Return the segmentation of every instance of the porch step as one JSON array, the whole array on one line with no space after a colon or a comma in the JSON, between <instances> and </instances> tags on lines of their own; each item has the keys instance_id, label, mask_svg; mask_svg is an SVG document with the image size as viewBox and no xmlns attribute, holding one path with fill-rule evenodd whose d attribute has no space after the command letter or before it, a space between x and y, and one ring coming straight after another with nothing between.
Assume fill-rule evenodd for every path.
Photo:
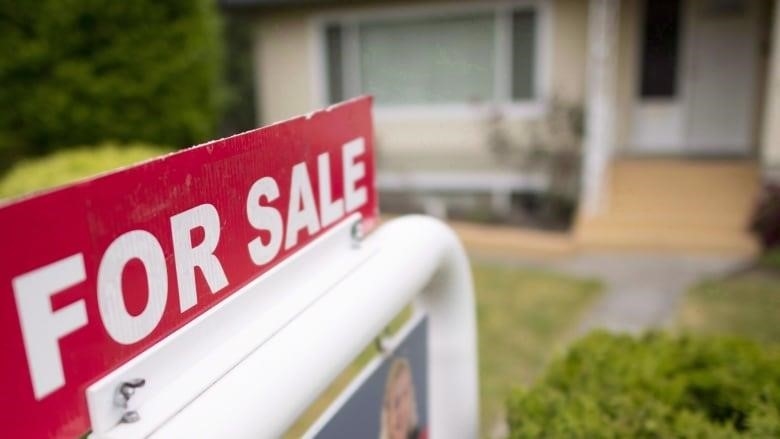
<instances>
[{"instance_id":1,"label":"porch step","mask_svg":"<svg viewBox=\"0 0 780 439\"><path fill-rule=\"evenodd\" d=\"M752 254L757 251L756 242L747 230L759 186L758 166L749 160L623 159L614 162L609 170L604 190L605 210L593 218L579 218L575 233L578 246L588 248L612 248L646 250L712 251L745 254Z\"/></svg>"},{"instance_id":2,"label":"porch step","mask_svg":"<svg viewBox=\"0 0 780 439\"><path fill-rule=\"evenodd\" d=\"M540 259L565 257L574 252L574 243L570 235L565 233L520 229L508 226L485 225L462 222L448 221L466 247L470 254L482 257L487 256L496 257Z\"/></svg>"},{"instance_id":3,"label":"porch step","mask_svg":"<svg viewBox=\"0 0 780 439\"><path fill-rule=\"evenodd\" d=\"M658 226L649 226L637 227L612 224L608 225L588 225L589 230L585 233L578 235L578 243L580 247L606 249L667 250L680 250L724 252L745 255L750 255L757 251L757 246L754 239L748 232L732 229L701 228L674 226L670 227Z\"/></svg>"}]
</instances>

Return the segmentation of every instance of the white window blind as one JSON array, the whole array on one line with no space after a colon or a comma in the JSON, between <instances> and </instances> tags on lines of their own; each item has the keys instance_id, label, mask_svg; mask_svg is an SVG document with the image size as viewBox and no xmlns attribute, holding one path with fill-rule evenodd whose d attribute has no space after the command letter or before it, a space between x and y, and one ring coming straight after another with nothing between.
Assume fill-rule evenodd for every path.
<instances>
[{"instance_id":1,"label":"white window blind","mask_svg":"<svg viewBox=\"0 0 780 439\"><path fill-rule=\"evenodd\" d=\"M346 23L333 22L327 25L324 31L327 97L332 103L364 93L374 94L377 105L385 106L458 104L480 102L518 102L534 100L536 96L536 83L538 15L534 7L512 10L485 10L481 12L365 20ZM497 87L496 80L509 82ZM499 26L500 20L504 20L509 26ZM507 32L498 37L497 32ZM500 96L502 89L507 96Z\"/></svg>"}]
</instances>

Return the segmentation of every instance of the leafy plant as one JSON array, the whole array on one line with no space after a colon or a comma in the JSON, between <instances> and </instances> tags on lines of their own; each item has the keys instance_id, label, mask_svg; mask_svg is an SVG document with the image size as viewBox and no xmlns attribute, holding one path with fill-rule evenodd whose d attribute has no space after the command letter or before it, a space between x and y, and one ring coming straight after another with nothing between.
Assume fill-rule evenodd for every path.
<instances>
[{"instance_id":1,"label":"leafy plant","mask_svg":"<svg viewBox=\"0 0 780 439\"><path fill-rule=\"evenodd\" d=\"M32 2L0 2L0 84L0 167L8 166L21 157L39 155L65 147L98 143L108 140L123 142L139 141L178 146L189 146L208 139L214 135L223 93L219 80L221 56L218 17L213 0L145 0L123 1L101 0L43 0Z\"/></svg>"},{"instance_id":2,"label":"leafy plant","mask_svg":"<svg viewBox=\"0 0 780 439\"><path fill-rule=\"evenodd\" d=\"M504 116L499 108L493 108L486 122L487 145L498 167L508 167L520 172L543 172L547 177L549 182L547 188L539 197L539 205L534 214L541 226L569 227L575 212L580 189L581 146L584 133L584 111L581 105L561 98L552 97L547 104L544 117L524 124L520 134L510 135Z\"/></svg>"},{"instance_id":3,"label":"leafy plant","mask_svg":"<svg viewBox=\"0 0 780 439\"><path fill-rule=\"evenodd\" d=\"M655 333L640 338L596 332L574 344L565 356L553 362L542 379L527 391L514 391L507 404L511 437L629 437L652 438L674 437L695 438L744 437L777 437L780 433L780 354L776 347L764 347L744 339L720 337L716 338L674 337Z\"/></svg>"},{"instance_id":4,"label":"leafy plant","mask_svg":"<svg viewBox=\"0 0 780 439\"><path fill-rule=\"evenodd\" d=\"M137 143L125 145L118 145L111 142L103 145L88 147L78 147L64 151L60 151L43 157L32 159L26 159L18 163L5 175L0 180L0 199L23 195L38 190L49 188L120 167L130 165L149 158L164 154L170 150L164 147Z\"/></svg>"},{"instance_id":5,"label":"leafy plant","mask_svg":"<svg viewBox=\"0 0 780 439\"><path fill-rule=\"evenodd\" d=\"M751 229L757 236L765 249L776 247L780 247L780 184L768 184L765 187L755 210L751 224Z\"/></svg>"}]
</instances>

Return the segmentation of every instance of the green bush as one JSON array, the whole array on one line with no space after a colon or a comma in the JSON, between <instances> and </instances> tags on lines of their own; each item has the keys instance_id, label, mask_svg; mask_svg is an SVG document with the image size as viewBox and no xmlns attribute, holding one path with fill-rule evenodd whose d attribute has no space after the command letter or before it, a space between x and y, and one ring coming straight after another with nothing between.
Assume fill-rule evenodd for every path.
<instances>
[{"instance_id":1,"label":"green bush","mask_svg":"<svg viewBox=\"0 0 780 439\"><path fill-rule=\"evenodd\" d=\"M96 147L79 147L64 151L60 151L41 158L31 159L26 159L18 163L5 175L0 180L0 199L23 195L38 190L49 188L120 167L130 165L146 159L164 154L169 150L163 147L136 143L126 145L106 144Z\"/></svg>"},{"instance_id":2,"label":"green bush","mask_svg":"<svg viewBox=\"0 0 780 439\"><path fill-rule=\"evenodd\" d=\"M46 153L62 147L99 143L108 140L123 142L140 141L166 145L187 146L206 140L214 135L224 91L220 84L221 56L218 15L212 0L141 0L125 1L103 0L41 0L21 2L0 2L0 104L0 168L23 156Z\"/></svg>"},{"instance_id":3,"label":"green bush","mask_svg":"<svg viewBox=\"0 0 780 439\"><path fill-rule=\"evenodd\" d=\"M581 437L586 438L617 437L662 438L780 437L780 352L774 347L762 347L750 341L734 338L697 338L650 334L641 338L595 333L574 344L565 356L553 362L543 378L527 391L514 391L508 402L508 418L512 437Z\"/></svg>"}]
</instances>

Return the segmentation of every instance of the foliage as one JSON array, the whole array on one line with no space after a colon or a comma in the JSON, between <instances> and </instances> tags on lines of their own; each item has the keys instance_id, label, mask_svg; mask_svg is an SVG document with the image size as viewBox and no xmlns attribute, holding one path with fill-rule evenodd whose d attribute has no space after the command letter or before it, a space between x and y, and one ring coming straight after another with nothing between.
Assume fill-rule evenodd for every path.
<instances>
[{"instance_id":1,"label":"foliage","mask_svg":"<svg viewBox=\"0 0 780 439\"><path fill-rule=\"evenodd\" d=\"M96 147L79 147L64 151L60 151L41 158L31 159L26 159L18 163L5 175L0 180L0 199L23 195L38 190L49 188L116 168L133 164L146 159L166 153L167 149L162 147L136 143L127 145L106 144Z\"/></svg>"},{"instance_id":2,"label":"foliage","mask_svg":"<svg viewBox=\"0 0 780 439\"><path fill-rule=\"evenodd\" d=\"M498 167L508 166L522 172L543 172L548 178L548 185L528 213L526 221L531 220L532 225L547 228L561 228L568 229L573 221L580 190L581 157L585 115L581 104L558 97L552 97L543 118L525 124L522 131L523 136L511 135L505 123L505 116L499 109L495 109L486 120L487 144Z\"/></svg>"},{"instance_id":3,"label":"foliage","mask_svg":"<svg viewBox=\"0 0 780 439\"><path fill-rule=\"evenodd\" d=\"M109 140L122 142L141 141L167 145L188 146L208 139L214 134L221 100L219 20L212 0L124 1L98 0L43 0L32 2L0 2L0 54L0 108L0 163L7 164L23 156L46 153L67 146L93 144Z\"/></svg>"},{"instance_id":4,"label":"foliage","mask_svg":"<svg viewBox=\"0 0 780 439\"><path fill-rule=\"evenodd\" d=\"M239 12L225 15L224 35L226 44L225 48L226 54L225 73L227 85L227 89L224 112L220 123L219 132L221 136L227 136L257 128L257 121L255 107L254 76L252 57L252 33L255 17Z\"/></svg>"},{"instance_id":5,"label":"foliage","mask_svg":"<svg viewBox=\"0 0 780 439\"><path fill-rule=\"evenodd\" d=\"M755 210L751 224L751 230L757 235L765 249L776 247L780 247L780 184L769 184L764 187L763 192Z\"/></svg>"},{"instance_id":6,"label":"foliage","mask_svg":"<svg viewBox=\"0 0 780 439\"><path fill-rule=\"evenodd\" d=\"M673 337L661 334L649 334L641 338L599 332L591 335L573 345L566 356L553 362L544 377L528 391L515 391L507 403L511 437L628 437L651 438L674 437L688 438L777 437L780 433L780 352L774 347L764 347L743 339L722 337L716 338Z\"/></svg>"}]
</instances>

